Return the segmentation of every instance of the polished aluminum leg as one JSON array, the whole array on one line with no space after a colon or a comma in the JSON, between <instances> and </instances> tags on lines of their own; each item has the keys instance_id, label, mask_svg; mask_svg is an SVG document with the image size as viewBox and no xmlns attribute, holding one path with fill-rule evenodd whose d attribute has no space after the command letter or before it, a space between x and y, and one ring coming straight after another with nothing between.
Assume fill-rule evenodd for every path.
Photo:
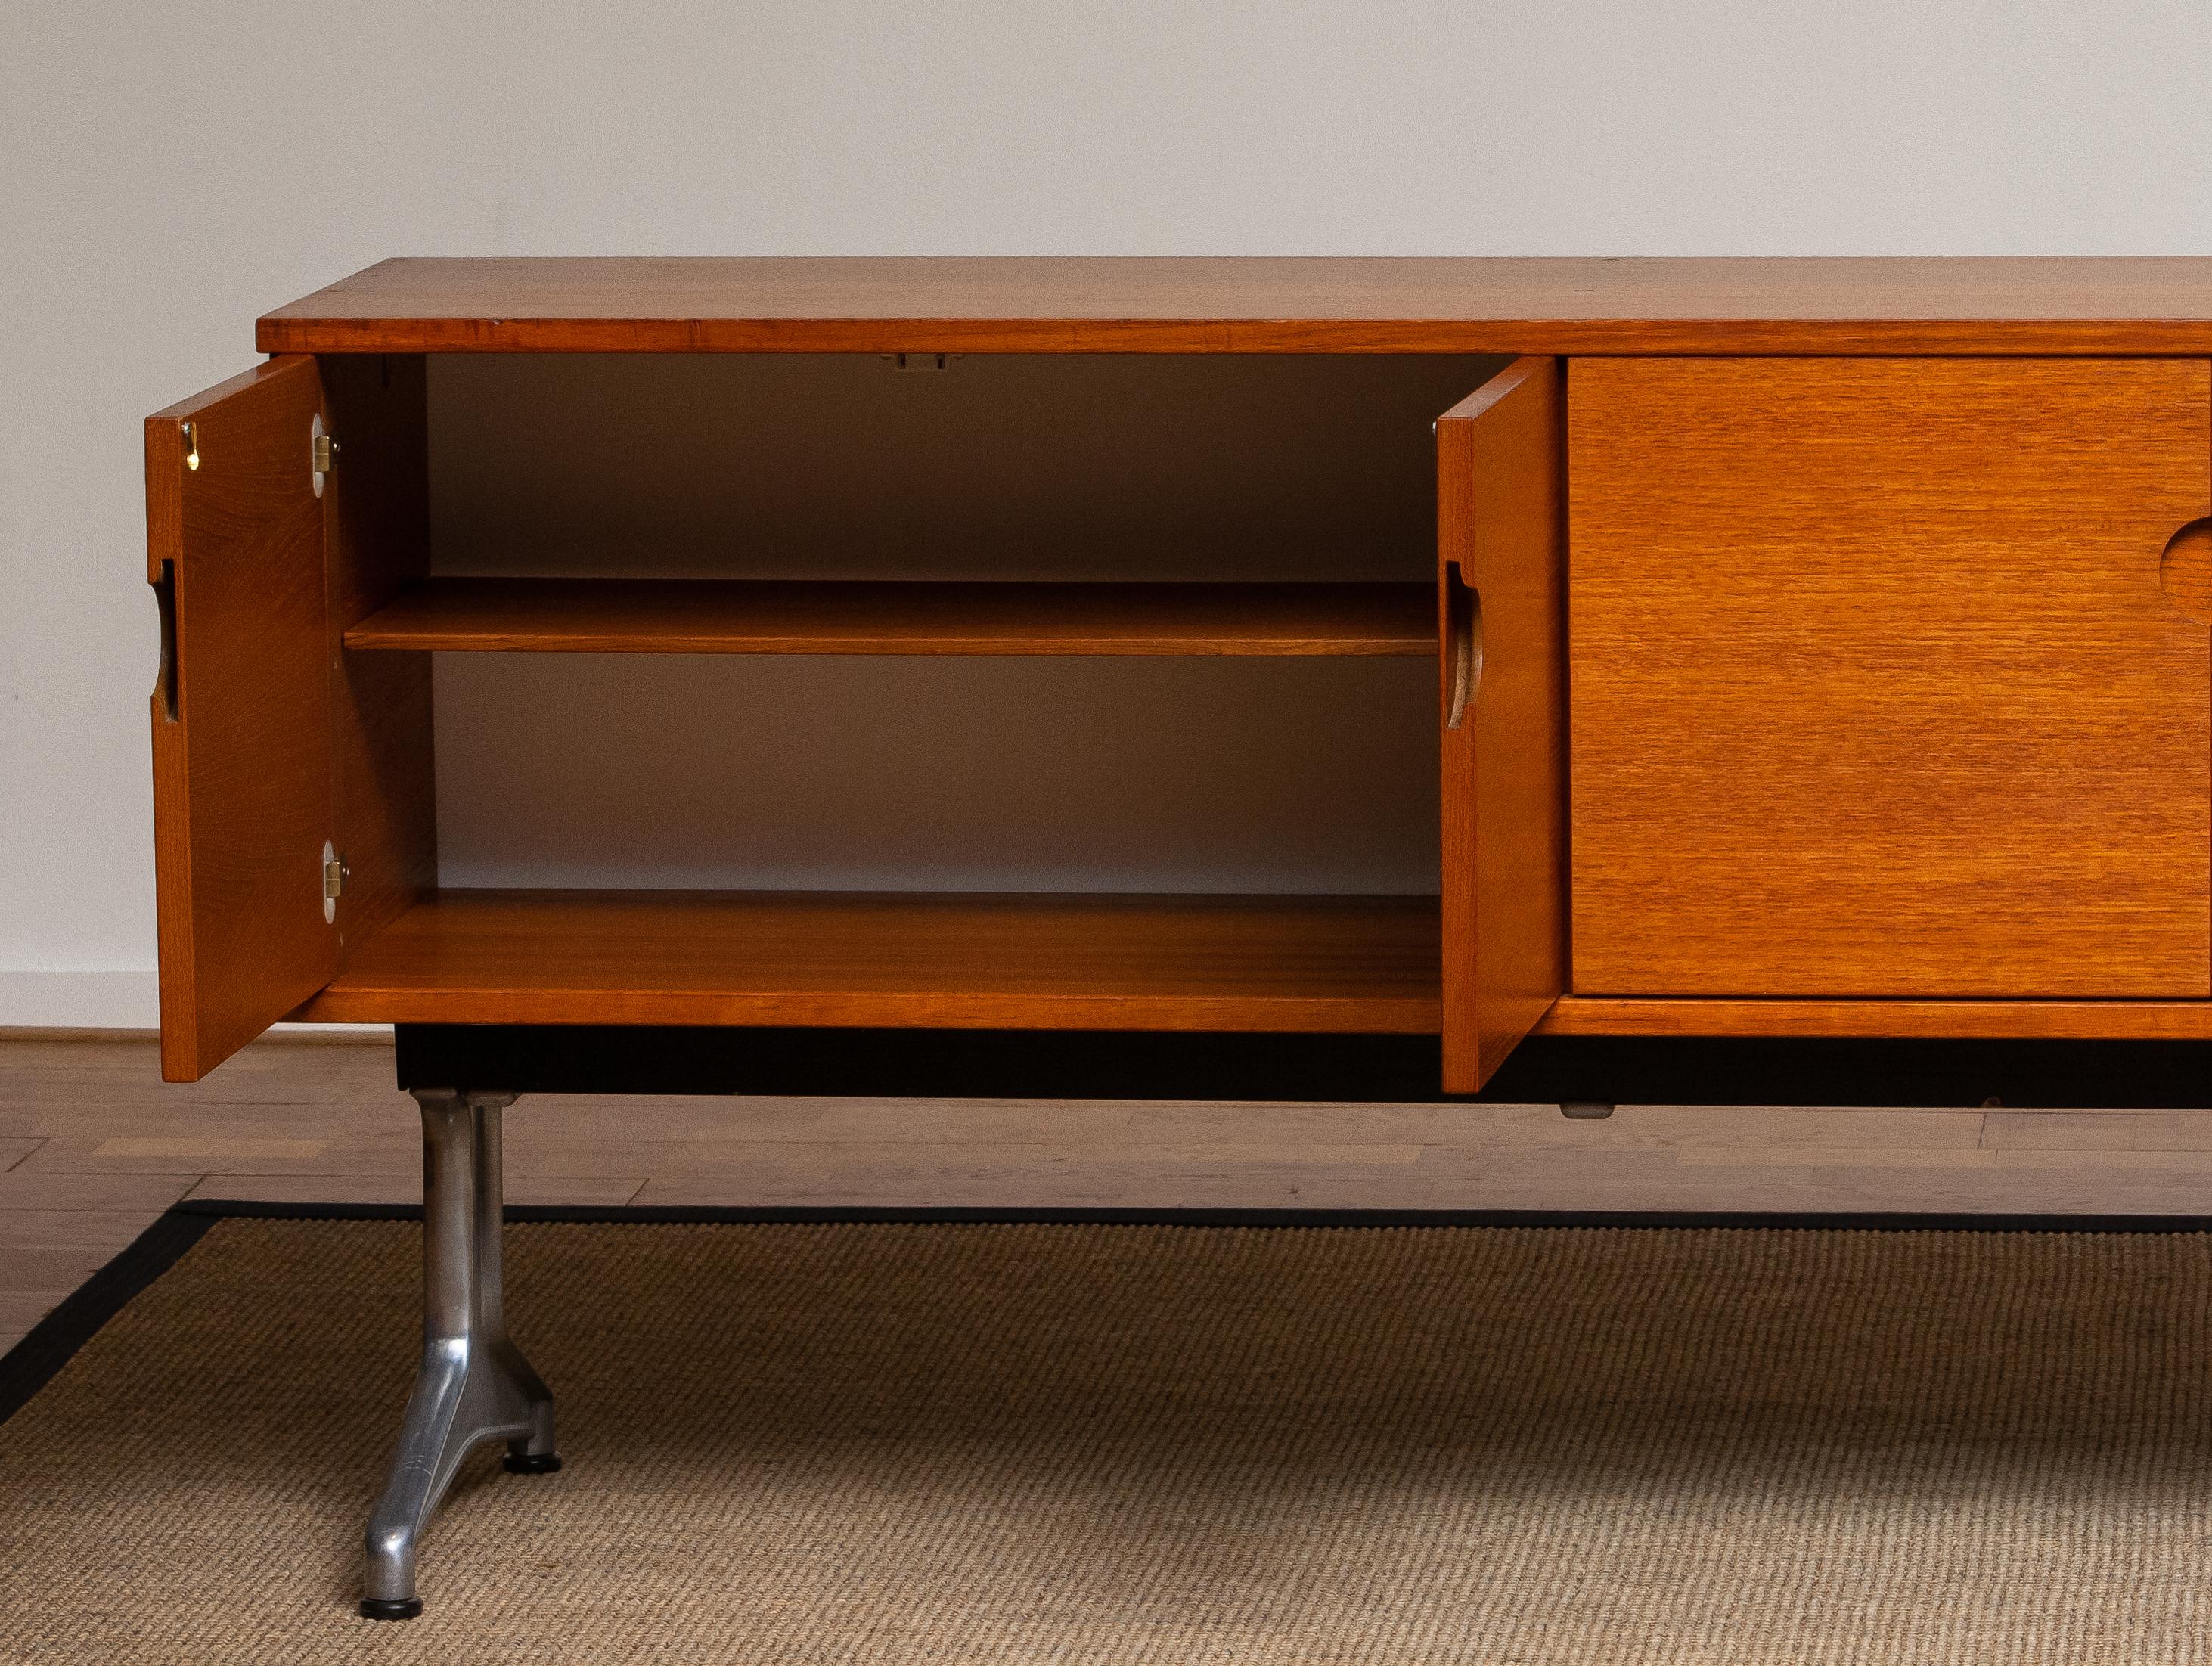
<instances>
[{"instance_id":1,"label":"polished aluminum leg","mask_svg":"<svg viewBox=\"0 0 2212 1666\"><path fill-rule=\"evenodd\" d=\"M501 1114L513 1094L416 1090L425 1130L425 1317L423 1353L386 1489L368 1527L363 1615L376 1619L409 1619L422 1611L416 1592L416 1551L421 1535L468 1451L489 1439L508 1442L507 1468L519 1473L545 1473L557 1468L550 1393L508 1337L502 1310Z\"/></svg>"}]
</instances>

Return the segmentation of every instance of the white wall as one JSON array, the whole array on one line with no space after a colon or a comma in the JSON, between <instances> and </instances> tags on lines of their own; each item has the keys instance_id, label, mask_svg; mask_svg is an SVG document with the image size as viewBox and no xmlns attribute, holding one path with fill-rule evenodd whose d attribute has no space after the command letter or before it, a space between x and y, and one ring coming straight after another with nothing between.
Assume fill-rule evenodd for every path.
<instances>
[{"instance_id":1,"label":"white wall","mask_svg":"<svg viewBox=\"0 0 2212 1666\"><path fill-rule=\"evenodd\" d=\"M1612 253L2212 252L2212 8L2201 0L1895 0L1723 5L1651 0L1123 3L739 0L658 7L543 0L526 4L66 3L13 0L0 30L0 1024L150 1022L153 920L145 695L153 676L155 613L143 585L139 418L249 362L255 314L389 253L721 252L1419 252Z\"/></svg>"}]
</instances>

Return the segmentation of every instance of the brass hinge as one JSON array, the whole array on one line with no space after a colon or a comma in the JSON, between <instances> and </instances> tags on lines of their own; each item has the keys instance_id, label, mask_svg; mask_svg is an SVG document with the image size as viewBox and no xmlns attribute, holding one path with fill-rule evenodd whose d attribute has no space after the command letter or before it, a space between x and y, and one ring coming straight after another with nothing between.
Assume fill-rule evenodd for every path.
<instances>
[{"instance_id":1,"label":"brass hinge","mask_svg":"<svg viewBox=\"0 0 2212 1666\"><path fill-rule=\"evenodd\" d=\"M337 852L332 843L326 840L324 848L322 864L322 890L325 923L334 922L337 901L341 896L349 872L341 854Z\"/></svg>"},{"instance_id":2,"label":"brass hinge","mask_svg":"<svg viewBox=\"0 0 2212 1666\"><path fill-rule=\"evenodd\" d=\"M338 445L335 438L325 431L321 415L319 411L311 421L310 434L311 458L311 482L314 494L319 498L323 495L326 477L331 474Z\"/></svg>"}]
</instances>

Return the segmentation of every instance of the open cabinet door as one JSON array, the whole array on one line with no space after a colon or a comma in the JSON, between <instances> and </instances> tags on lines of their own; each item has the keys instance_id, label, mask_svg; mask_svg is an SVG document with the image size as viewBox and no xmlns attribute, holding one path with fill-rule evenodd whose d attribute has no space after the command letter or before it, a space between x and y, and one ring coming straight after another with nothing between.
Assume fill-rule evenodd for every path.
<instances>
[{"instance_id":1,"label":"open cabinet door","mask_svg":"<svg viewBox=\"0 0 2212 1666\"><path fill-rule=\"evenodd\" d=\"M1564 627L1564 367L1554 357L1522 357L1438 420L1439 597L1442 723L1442 894L1444 1091L1477 1091L1564 990L1566 964Z\"/></svg>"},{"instance_id":2,"label":"open cabinet door","mask_svg":"<svg viewBox=\"0 0 2212 1666\"><path fill-rule=\"evenodd\" d=\"M324 896L324 849L332 830L323 509L313 444L324 410L318 368L311 356L277 358L146 421L149 574L161 603L163 652L152 708L162 1071L165 1080L196 1080L321 988L337 970L338 944Z\"/></svg>"}]
</instances>

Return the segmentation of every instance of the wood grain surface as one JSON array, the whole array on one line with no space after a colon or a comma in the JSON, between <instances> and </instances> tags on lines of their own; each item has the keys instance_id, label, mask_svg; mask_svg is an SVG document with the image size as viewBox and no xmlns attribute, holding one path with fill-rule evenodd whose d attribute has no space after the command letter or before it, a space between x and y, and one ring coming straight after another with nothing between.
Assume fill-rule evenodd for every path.
<instances>
[{"instance_id":1,"label":"wood grain surface","mask_svg":"<svg viewBox=\"0 0 2212 1666\"><path fill-rule=\"evenodd\" d=\"M1435 649L1429 590L1419 583L1068 583L441 578L406 592L344 633L352 650L526 651L724 654L1046 655L1421 656Z\"/></svg>"},{"instance_id":2,"label":"wood grain surface","mask_svg":"<svg viewBox=\"0 0 2212 1666\"><path fill-rule=\"evenodd\" d=\"M1573 986L1577 994L2201 998L2212 975L2212 636L2160 589L2160 556L2178 528L2205 514L2212 491L2212 370L2203 361L1585 360L1571 372Z\"/></svg>"},{"instance_id":3,"label":"wood grain surface","mask_svg":"<svg viewBox=\"0 0 2212 1666\"><path fill-rule=\"evenodd\" d=\"M1566 986L1563 629L1566 553L1564 522L1564 368L1556 358L1521 359L1442 416L1437 424L1442 816L1441 856L1444 1089L1477 1091Z\"/></svg>"},{"instance_id":4,"label":"wood grain surface","mask_svg":"<svg viewBox=\"0 0 2212 1666\"><path fill-rule=\"evenodd\" d=\"M262 318L256 341L267 352L568 351L1786 353L2212 353L2212 259L2200 258L479 258L387 260Z\"/></svg>"},{"instance_id":5,"label":"wood grain surface","mask_svg":"<svg viewBox=\"0 0 2212 1666\"><path fill-rule=\"evenodd\" d=\"M1650 1036L2139 1039L2212 1039L2212 1001L1893 1000L1828 1000L1781 998L1753 999L1615 997L1563 995L1536 1027L1537 1034L1589 1036Z\"/></svg>"},{"instance_id":6,"label":"wood grain surface","mask_svg":"<svg viewBox=\"0 0 2212 1666\"><path fill-rule=\"evenodd\" d=\"M149 580L173 586L175 714L157 691L151 703L162 1071L168 1080L196 1080L321 986L337 966L337 933L323 919L321 848L332 830L323 510L311 484L310 425L323 404L316 362L295 356L270 362L145 421ZM197 437L188 454L185 424Z\"/></svg>"},{"instance_id":7,"label":"wood grain surface","mask_svg":"<svg viewBox=\"0 0 2212 1666\"><path fill-rule=\"evenodd\" d=\"M349 956L345 970L299 1013L310 1020L520 1024L787 1025L1434 1033L1438 1025L1437 912L1433 898L1357 897L453 891L434 893Z\"/></svg>"}]
</instances>

